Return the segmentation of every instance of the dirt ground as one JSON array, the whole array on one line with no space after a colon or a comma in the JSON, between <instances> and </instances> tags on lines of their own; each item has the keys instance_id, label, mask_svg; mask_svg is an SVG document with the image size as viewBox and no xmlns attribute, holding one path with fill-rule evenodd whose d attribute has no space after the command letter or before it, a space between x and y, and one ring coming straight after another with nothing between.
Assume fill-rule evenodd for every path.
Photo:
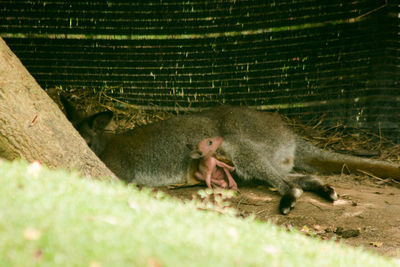
<instances>
[{"instance_id":1,"label":"dirt ground","mask_svg":"<svg viewBox=\"0 0 400 267\"><path fill-rule=\"evenodd\" d=\"M332 239L341 241L352 246L362 247L367 250L391 257L400 257L400 184L398 180L390 185L378 177L350 175L337 175L320 177L325 181L333 186L339 195L339 199L333 204L313 194L305 192L299 200L294 210L287 216L281 215L278 210L278 206L280 198L279 194L265 185L255 184L239 184L240 194L228 200L231 207L237 209L239 216L244 217L254 214L260 221L268 221L284 227L289 230L295 228L307 235L316 236L324 240ZM340 125L327 129L320 127L325 117L321 117L309 121L306 126L296 120L284 119L294 130L298 134L318 147L335 151L341 153L348 153L359 156L365 156L400 164L400 145L384 138L381 134L373 133L359 129L354 132L344 130L348 129ZM88 112L87 107L106 108L115 112L114 121L109 130L128 129L170 117L170 113L145 112L135 109L123 110L115 109L110 97L104 94L94 97L89 97L85 95L75 95L78 91L71 96L82 100L81 106L85 107L84 112ZM191 199L199 190L203 190L206 186L198 186L173 189L161 188L170 195L182 199ZM57 102L59 93L56 88L52 95Z\"/></svg>"},{"instance_id":2,"label":"dirt ground","mask_svg":"<svg viewBox=\"0 0 400 267\"><path fill-rule=\"evenodd\" d=\"M324 240L332 239L341 241L349 245L363 248L390 257L400 257L400 188L377 181L372 178L352 175L323 176L324 181L334 186L340 198L333 204L311 193L305 192L298 201L296 206L287 217L279 214L278 207L280 197L278 193L270 190L266 185L255 184L239 185L240 194L228 200L231 207L237 209L240 216L244 217L254 214L260 221L269 221L289 229L295 228L307 235L316 236ZM182 199L190 199L200 190L206 188L201 186L172 189L161 189L170 195Z\"/></svg>"}]
</instances>

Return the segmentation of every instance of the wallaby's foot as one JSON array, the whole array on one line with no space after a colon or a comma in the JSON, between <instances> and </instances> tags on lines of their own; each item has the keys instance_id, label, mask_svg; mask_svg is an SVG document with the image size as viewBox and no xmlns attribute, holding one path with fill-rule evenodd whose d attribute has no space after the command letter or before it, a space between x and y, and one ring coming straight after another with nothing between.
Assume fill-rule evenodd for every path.
<instances>
[{"instance_id":1,"label":"wallaby's foot","mask_svg":"<svg viewBox=\"0 0 400 267\"><path fill-rule=\"evenodd\" d=\"M236 192L236 193L240 194L240 191L237 186L232 186L234 187L229 186L229 188L227 189L229 189Z\"/></svg>"},{"instance_id":2,"label":"wallaby's foot","mask_svg":"<svg viewBox=\"0 0 400 267\"><path fill-rule=\"evenodd\" d=\"M212 186L215 187L223 189L227 189L228 188L228 184L224 180L212 179L211 182Z\"/></svg>"},{"instance_id":3,"label":"wallaby's foot","mask_svg":"<svg viewBox=\"0 0 400 267\"><path fill-rule=\"evenodd\" d=\"M324 184L318 177L311 175L302 175L298 176L293 176L292 181L305 191L313 192L326 199L333 202L334 201L338 199L338 196L336 192L333 187L332 187L328 184Z\"/></svg>"},{"instance_id":4,"label":"wallaby's foot","mask_svg":"<svg viewBox=\"0 0 400 267\"><path fill-rule=\"evenodd\" d=\"M211 190L214 190L214 188L225 189L226 189L232 190L240 194L240 192L236 183L235 183L232 185L229 184L229 185L223 180L217 180L213 181L212 179L212 183L213 189Z\"/></svg>"},{"instance_id":5,"label":"wallaby's foot","mask_svg":"<svg viewBox=\"0 0 400 267\"><path fill-rule=\"evenodd\" d=\"M338 198L338 196L336 192L333 187L332 187L328 184L324 184L326 185L322 185L319 191L320 192L317 192L320 196L332 202L337 200Z\"/></svg>"},{"instance_id":6,"label":"wallaby's foot","mask_svg":"<svg viewBox=\"0 0 400 267\"><path fill-rule=\"evenodd\" d=\"M235 186L229 186L229 190L230 189L234 191L239 191L238 187L236 186L238 185L233 185Z\"/></svg>"},{"instance_id":7,"label":"wallaby's foot","mask_svg":"<svg viewBox=\"0 0 400 267\"><path fill-rule=\"evenodd\" d=\"M280 212L284 215L287 215L294 207L298 198L300 197L303 191L301 189L297 188L292 188L292 189L283 195L280 202L279 208Z\"/></svg>"},{"instance_id":8,"label":"wallaby's foot","mask_svg":"<svg viewBox=\"0 0 400 267\"><path fill-rule=\"evenodd\" d=\"M237 184L233 179L232 177L228 182L229 182L229 189L236 191L239 191L238 188Z\"/></svg>"}]
</instances>

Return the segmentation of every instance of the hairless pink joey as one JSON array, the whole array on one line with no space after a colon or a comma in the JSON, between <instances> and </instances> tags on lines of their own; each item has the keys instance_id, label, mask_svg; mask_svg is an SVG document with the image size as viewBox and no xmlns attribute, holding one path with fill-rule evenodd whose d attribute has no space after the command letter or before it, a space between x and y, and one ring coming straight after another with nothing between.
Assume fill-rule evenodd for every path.
<instances>
[{"instance_id":1,"label":"hairless pink joey","mask_svg":"<svg viewBox=\"0 0 400 267\"><path fill-rule=\"evenodd\" d=\"M230 173L230 172L234 172L235 168L215 158L215 153L221 145L223 141L223 138L218 136L218 137L207 138L200 141L197 145L198 146L186 145L191 149L190 156L193 159L199 159L198 169L194 174L197 179L206 182L208 188L213 189L212 185L225 189L228 188L233 190L238 191L237 184ZM226 180L228 180L228 185L226 181Z\"/></svg>"}]
</instances>

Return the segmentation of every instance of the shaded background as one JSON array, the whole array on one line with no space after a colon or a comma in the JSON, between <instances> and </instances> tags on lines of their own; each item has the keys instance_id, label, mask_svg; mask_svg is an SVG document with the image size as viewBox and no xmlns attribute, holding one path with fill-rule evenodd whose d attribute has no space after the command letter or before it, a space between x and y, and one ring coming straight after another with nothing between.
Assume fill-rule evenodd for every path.
<instances>
[{"instance_id":1,"label":"shaded background","mask_svg":"<svg viewBox=\"0 0 400 267\"><path fill-rule=\"evenodd\" d=\"M328 1L306 0L255 1L235 0L231 1L207 0L180 1L176 0L124 1L0 1L0 34L18 57L44 89L55 88L102 91L111 97L137 105L143 109L193 110L225 103L235 105L248 105L264 110L277 110L286 116L300 118L304 121L325 114L324 126L340 125L388 131L397 142L400 117L399 67L400 63L400 9L397 1L348 0Z\"/></svg>"}]
</instances>

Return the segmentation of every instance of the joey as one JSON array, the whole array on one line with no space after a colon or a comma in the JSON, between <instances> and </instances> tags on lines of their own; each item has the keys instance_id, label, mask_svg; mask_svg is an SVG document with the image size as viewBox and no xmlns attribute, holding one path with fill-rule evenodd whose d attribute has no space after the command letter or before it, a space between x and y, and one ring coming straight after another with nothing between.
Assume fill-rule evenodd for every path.
<instances>
[{"instance_id":1,"label":"joey","mask_svg":"<svg viewBox=\"0 0 400 267\"><path fill-rule=\"evenodd\" d=\"M230 172L233 172L235 168L219 160L215 157L215 153L221 145L223 141L222 137L213 137L201 140L196 146L187 145L189 149L193 149L190 153L190 157L193 159L198 159L199 161L197 170L194 174L197 179L201 181L205 181L208 187L208 188L212 189L212 184L224 189L227 188L237 191L238 189L237 184L234 180ZM226 180L229 180L227 185Z\"/></svg>"}]
</instances>

